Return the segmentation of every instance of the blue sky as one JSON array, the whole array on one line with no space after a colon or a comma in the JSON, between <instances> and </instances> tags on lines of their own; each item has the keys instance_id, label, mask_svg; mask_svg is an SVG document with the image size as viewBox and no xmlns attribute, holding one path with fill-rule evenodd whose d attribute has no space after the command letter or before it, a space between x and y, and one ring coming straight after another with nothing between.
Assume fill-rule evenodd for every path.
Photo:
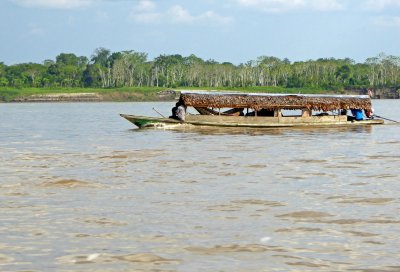
<instances>
[{"instance_id":1,"label":"blue sky","mask_svg":"<svg viewBox=\"0 0 400 272\"><path fill-rule=\"evenodd\" d=\"M32 62L42 63L46 59L54 59L60 53L73 53L77 55L90 57L96 48L103 47L114 51L131 50L148 53L149 60L161 54L180 54L184 56L194 54L204 59L213 59L221 62L228 61L237 64L255 59L260 56L273 56L293 61L332 57L337 58L349 57L359 62L364 62L366 58L377 56L381 51L389 55L400 56L400 0L196 0L0 0L0 62L10 65L15 63Z\"/></svg>"}]
</instances>

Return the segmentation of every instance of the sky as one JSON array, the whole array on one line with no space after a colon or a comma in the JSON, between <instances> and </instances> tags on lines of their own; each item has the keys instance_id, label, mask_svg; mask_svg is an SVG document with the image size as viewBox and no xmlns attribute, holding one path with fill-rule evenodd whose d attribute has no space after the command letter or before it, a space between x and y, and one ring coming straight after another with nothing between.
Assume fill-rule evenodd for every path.
<instances>
[{"instance_id":1,"label":"sky","mask_svg":"<svg viewBox=\"0 0 400 272\"><path fill-rule=\"evenodd\" d=\"M41 63L48 58L53 60L61 53L72 53L90 58L96 49L102 47L114 52L129 50L147 53L149 61L162 54L179 54L185 56L193 54L205 60L211 59L221 62L244 63L262 56L271 56L297 61L322 58L350 58L360 63L381 53L400 56L400 0L0 0L0 61L8 65L31 62Z\"/></svg>"}]
</instances>

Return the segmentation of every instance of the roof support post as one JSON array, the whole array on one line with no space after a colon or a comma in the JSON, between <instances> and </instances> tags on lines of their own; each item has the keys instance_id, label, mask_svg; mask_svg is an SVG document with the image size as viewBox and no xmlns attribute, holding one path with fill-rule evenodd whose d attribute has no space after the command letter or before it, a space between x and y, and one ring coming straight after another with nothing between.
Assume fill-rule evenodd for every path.
<instances>
[{"instance_id":1,"label":"roof support post","mask_svg":"<svg viewBox=\"0 0 400 272\"><path fill-rule=\"evenodd\" d=\"M282 117L281 109L278 109L274 111L274 117Z\"/></svg>"},{"instance_id":2,"label":"roof support post","mask_svg":"<svg viewBox=\"0 0 400 272\"><path fill-rule=\"evenodd\" d=\"M306 109L302 109L302 117L308 117L312 116L312 111L310 109L304 108Z\"/></svg>"}]
</instances>

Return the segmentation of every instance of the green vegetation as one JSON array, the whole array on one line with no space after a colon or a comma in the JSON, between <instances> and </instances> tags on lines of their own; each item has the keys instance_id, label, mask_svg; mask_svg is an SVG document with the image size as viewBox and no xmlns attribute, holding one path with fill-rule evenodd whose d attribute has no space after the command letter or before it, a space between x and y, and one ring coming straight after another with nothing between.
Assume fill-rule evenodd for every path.
<instances>
[{"instance_id":1,"label":"green vegetation","mask_svg":"<svg viewBox=\"0 0 400 272\"><path fill-rule=\"evenodd\" d=\"M292 93L302 93L343 92L347 89L385 88L397 90L400 85L400 57L381 54L376 57L367 59L364 63L356 63L350 59L325 59L291 62L287 59L265 56L237 65L228 62L220 63L213 60L204 60L193 55L186 57L179 55L161 55L152 60L148 60L146 53L132 51L112 52L108 49L98 48L90 58L69 53L62 53L57 56L55 61L46 59L42 64L32 63L17 64L8 66L0 62L0 101L11 101L19 97L25 97L33 94L62 93L83 93L92 92L99 93L107 100L153 100L159 91L167 89L204 89L262 91Z\"/></svg>"}]
</instances>

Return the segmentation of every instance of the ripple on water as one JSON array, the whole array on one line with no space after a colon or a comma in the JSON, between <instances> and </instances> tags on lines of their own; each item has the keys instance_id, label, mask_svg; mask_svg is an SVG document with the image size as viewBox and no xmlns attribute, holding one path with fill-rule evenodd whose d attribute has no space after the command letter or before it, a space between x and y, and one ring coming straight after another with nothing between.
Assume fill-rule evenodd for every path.
<instances>
[{"instance_id":1,"label":"ripple on water","mask_svg":"<svg viewBox=\"0 0 400 272\"><path fill-rule=\"evenodd\" d=\"M309 262L304 261L300 262L286 262L286 264L292 266L296 266L312 268L316 268L329 267L329 265L327 265L319 263Z\"/></svg>"},{"instance_id":2,"label":"ripple on water","mask_svg":"<svg viewBox=\"0 0 400 272\"><path fill-rule=\"evenodd\" d=\"M355 182L357 183L352 183L348 185L355 186L365 186L370 184L366 182Z\"/></svg>"},{"instance_id":3,"label":"ripple on water","mask_svg":"<svg viewBox=\"0 0 400 272\"><path fill-rule=\"evenodd\" d=\"M357 176L358 178L367 179L382 179L393 178L397 178L397 175L389 174L378 174L374 175L361 175Z\"/></svg>"},{"instance_id":4,"label":"ripple on water","mask_svg":"<svg viewBox=\"0 0 400 272\"><path fill-rule=\"evenodd\" d=\"M107 226L124 226L129 225L125 222L123 222L114 220L107 218L82 218L76 220L81 221L88 224L98 225Z\"/></svg>"},{"instance_id":5,"label":"ripple on water","mask_svg":"<svg viewBox=\"0 0 400 272\"><path fill-rule=\"evenodd\" d=\"M221 204L219 205L215 205L207 207L207 210L210 211L230 212L233 212L240 211L242 207L239 205L225 204Z\"/></svg>"},{"instance_id":6,"label":"ripple on water","mask_svg":"<svg viewBox=\"0 0 400 272\"><path fill-rule=\"evenodd\" d=\"M73 235L73 236L77 238L93 238L110 239L117 239L119 235L114 233L107 233L95 234L81 233L77 233Z\"/></svg>"},{"instance_id":7,"label":"ripple on water","mask_svg":"<svg viewBox=\"0 0 400 272\"><path fill-rule=\"evenodd\" d=\"M364 272L396 272L400 271L400 266L378 266L380 267L372 268L362 268L354 269L351 271Z\"/></svg>"},{"instance_id":8,"label":"ripple on water","mask_svg":"<svg viewBox=\"0 0 400 272\"><path fill-rule=\"evenodd\" d=\"M57 179L59 180L46 181L39 184L39 186L43 187L52 188L72 188L70 189L77 188L96 188L103 187L103 186L97 183L72 179Z\"/></svg>"},{"instance_id":9,"label":"ripple on water","mask_svg":"<svg viewBox=\"0 0 400 272\"><path fill-rule=\"evenodd\" d=\"M350 218L348 219L344 219L328 220L320 221L320 223L335 224L344 225L363 224L400 224L400 220L386 219L354 219Z\"/></svg>"},{"instance_id":10,"label":"ripple on water","mask_svg":"<svg viewBox=\"0 0 400 272\"><path fill-rule=\"evenodd\" d=\"M325 166L326 168L333 169L360 169L364 167L362 167L357 165L357 163L353 162L355 163L347 164L338 164Z\"/></svg>"},{"instance_id":11,"label":"ripple on water","mask_svg":"<svg viewBox=\"0 0 400 272\"><path fill-rule=\"evenodd\" d=\"M384 245L385 243L377 241L367 240L369 241L365 241L362 243L377 245Z\"/></svg>"},{"instance_id":12,"label":"ripple on water","mask_svg":"<svg viewBox=\"0 0 400 272\"><path fill-rule=\"evenodd\" d=\"M376 160L389 159L400 159L400 156L398 155L375 155L371 156L367 156L368 159L372 160L372 159Z\"/></svg>"},{"instance_id":13,"label":"ripple on water","mask_svg":"<svg viewBox=\"0 0 400 272\"><path fill-rule=\"evenodd\" d=\"M109 156L100 156L99 159L126 159L130 157L127 155L111 155Z\"/></svg>"},{"instance_id":14,"label":"ripple on water","mask_svg":"<svg viewBox=\"0 0 400 272\"><path fill-rule=\"evenodd\" d=\"M379 236L379 234L365 232L355 231L346 231L346 233L352 234L352 235L360 237L372 237Z\"/></svg>"},{"instance_id":15,"label":"ripple on water","mask_svg":"<svg viewBox=\"0 0 400 272\"><path fill-rule=\"evenodd\" d=\"M400 144L400 141L394 140L389 140L391 141L378 142L377 144L381 145L390 144Z\"/></svg>"},{"instance_id":16,"label":"ripple on water","mask_svg":"<svg viewBox=\"0 0 400 272\"><path fill-rule=\"evenodd\" d=\"M16 197L24 197L29 196L29 194L25 192L11 192L7 193L4 193L5 196Z\"/></svg>"},{"instance_id":17,"label":"ripple on water","mask_svg":"<svg viewBox=\"0 0 400 272\"><path fill-rule=\"evenodd\" d=\"M349 204L353 204L355 203L360 204L377 205L381 205L393 202L396 199L392 198L371 198L353 197L344 196L342 197L335 198L336 202L338 203ZM326 199L335 199L332 197L330 197Z\"/></svg>"},{"instance_id":18,"label":"ripple on water","mask_svg":"<svg viewBox=\"0 0 400 272\"><path fill-rule=\"evenodd\" d=\"M245 199L241 200L236 200L232 201L229 203L225 204L221 204L209 206L207 208L208 211L213 211L230 212L239 211L247 207L255 206L270 207L278 207L285 206L288 204L286 203L277 201L273 201L260 199Z\"/></svg>"},{"instance_id":19,"label":"ripple on water","mask_svg":"<svg viewBox=\"0 0 400 272\"><path fill-rule=\"evenodd\" d=\"M246 166L250 168L255 168L255 169L259 168L264 169L262 168L266 168L269 166L266 164L253 164Z\"/></svg>"},{"instance_id":20,"label":"ripple on water","mask_svg":"<svg viewBox=\"0 0 400 272\"><path fill-rule=\"evenodd\" d=\"M310 159L305 159L301 160L291 160L289 161L297 163L314 164L321 164L328 163L328 160L324 160Z\"/></svg>"},{"instance_id":21,"label":"ripple on water","mask_svg":"<svg viewBox=\"0 0 400 272\"><path fill-rule=\"evenodd\" d=\"M283 202L276 201L272 201L259 199L243 199L245 200L240 200L232 201L232 203L235 203L243 205L258 205L271 207L275 207L286 206L287 204Z\"/></svg>"},{"instance_id":22,"label":"ripple on water","mask_svg":"<svg viewBox=\"0 0 400 272\"><path fill-rule=\"evenodd\" d=\"M152 264L156 265L169 264L177 264L181 262L180 260L176 259L170 259L159 256L152 253L138 253L122 255L103 254L97 253L90 253L92 254L72 255L68 255L57 258L57 264L84 264L95 263L104 264L109 263L124 262L142 264Z\"/></svg>"},{"instance_id":23,"label":"ripple on water","mask_svg":"<svg viewBox=\"0 0 400 272\"><path fill-rule=\"evenodd\" d=\"M165 154L165 150L157 149L143 149L143 150L123 151L112 151L110 154L106 155L99 156L99 159L117 159L138 158L152 158L160 156Z\"/></svg>"},{"instance_id":24,"label":"ripple on water","mask_svg":"<svg viewBox=\"0 0 400 272\"><path fill-rule=\"evenodd\" d=\"M26 186L22 183L18 182L14 183L8 183L0 184L0 189L12 189L19 188L23 188Z\"/></svg>"},{"instance_id":25,"label":"ripple on water","mask_svg":"<svg viewBox=\"0 0 400 272\"><path fill-rule=\"evenodd\" d=\"M287 233L296 232L321 232L324 230L320 228L300 227L302 228L283 228L275 230L275 232L289 232Z\"/></svg>"},{"instance_id":26,"label":"ripple on water","mask_svg":"<svg viewBox=\"0 0 400 272\"><path fill-rule=\"evenodd\" d=\"M131 254L127 255L113 256L113 258L118 260L135 263L145 263L162 264L175 263L179 262L178 260L174 259L167 259L151 253L140 253L138 254Z\"/></svg>"},{"instance_id":27,"label":"ripple on water","mask_svg":"<svg viewBox=\"0 0 400 272\"><path fill-rule=\"evenodd\" d=\"M209 255L217 254L247 252L253 253L257 253L269 251L280 252L285 252L287 251L283 248L275 246L266 246L257 244L253 244L241 245L233 244L231 245L216 245L212 247L187 247L186 250L195 253Z\"/></svg>"},{"instance_id":28,"label":"ripple on water","mask_svg":"<svg viewBox=\"0 0 400 272\"><path fill-rule=\"evenodd\" d=\"M0 254L0 265L6 265L12 263L14 260L15 259L11 257L3 254Z\"/></svg>"},{"instance_id":29,"label":"ripple on water","mask_svg":"<svg viewBox=\"0 0 400 272\"><path fill-rule=\"evenodd\" d=\"M325 212L311 211L296 211L298 212L293 212L285 214L277 215L276 217L288 218L303 219L318 219L326 217L330 217L334 216L330 214Z\"/></svg>"}]
</instances>

